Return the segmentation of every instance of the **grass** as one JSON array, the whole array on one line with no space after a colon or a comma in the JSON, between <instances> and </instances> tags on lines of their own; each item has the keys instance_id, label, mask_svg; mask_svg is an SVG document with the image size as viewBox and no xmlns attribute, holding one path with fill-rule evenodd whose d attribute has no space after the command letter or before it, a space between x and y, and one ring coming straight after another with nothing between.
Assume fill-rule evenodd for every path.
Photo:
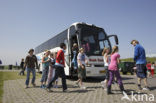
<instances>
[{"instance_id":1,"label":"grass","mask_svg":"<svg viewBox=\"0 0 156 103\"><path fill-rule=\"evenodd\" d=\"M3 85L4 81L9 80L23 79L26 79L26 75L24 76L22 76L18 75L19 71L0 71L0 103L2 103L3 87ZM40 78L41 76L41 74L37 73L36 74L36 78ZM31 77L32 79L32 74Z\"/></svg>"},{"instance_id":2,"label":"grass","mask_svg":"<svg viewBox=\"0 0 156 103\"><path fill-rule=\"evenodd\" d=\"M156 62L156 57L146 57L146 60L152 62ZM130 62L134 62L133 58L127 58L125 59L121 59L121 61Z\"/></svg>"}]
</instances>

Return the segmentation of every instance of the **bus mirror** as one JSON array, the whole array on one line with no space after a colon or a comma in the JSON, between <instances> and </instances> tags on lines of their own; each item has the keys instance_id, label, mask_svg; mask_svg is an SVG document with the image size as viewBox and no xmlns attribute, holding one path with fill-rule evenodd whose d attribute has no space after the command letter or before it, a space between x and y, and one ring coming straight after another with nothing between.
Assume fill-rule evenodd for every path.
<instances>
[{"instance_id":1,"label":"bus mirror","mask_svg":"<svg viewBox=\"0 0 156 103\"><path fill-rule=\"evenodd\" d=\"M113 37L114 37L115 41L118 46L119 42L118 44L118 39L117 35L109 35L108 38Z\"/></svg>"}]
</instances>

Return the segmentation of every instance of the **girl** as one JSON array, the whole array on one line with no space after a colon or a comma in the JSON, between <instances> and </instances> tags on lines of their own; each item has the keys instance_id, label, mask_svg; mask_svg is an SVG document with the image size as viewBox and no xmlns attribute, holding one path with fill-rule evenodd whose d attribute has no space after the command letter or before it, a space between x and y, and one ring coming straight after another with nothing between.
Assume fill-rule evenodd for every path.
<instances>
[{"instance_id":1,"label":"girl","mask_svg":"<svg viewBox=\"0 0 156 103\"><path fill-rule=\"evenodd\" d=\"M48 84L50 82L53 76L53 73L55 61L53 53L51 53L50 56L50 63L49 67L48 80Z\"/></svg>"},{"instance_id":2,"label":"girl","mask_svg":"<svg viewBox=\"0 0 156 103\"><path fill-rule=\"evenodd\" d=\"M108 84L107 89L107 94L111 94L111 85L114 79L114 74L117 79L120 89L123 93L124 95L125 91L124 93L124 88L121 77L119 72L118 65L119 61L120 63L119 57L120 59L120 55L118 53L118 46L114 46L112 50L111 57L111 62L108 69L109 69L109 77L110 75Z\"/></svg>"},{"instance_id":3,"label":"girl","mask_svg":"<svg viewBox=\"0 0 156 103\"><path fill-rule=\"evenodd\" d=\"M104 62L104 67L106 71L106 75L105 80L101 82L102 88L108 87L107 86L109 78L109 75L108 66L110 62L110 58L109 55L110 49L108 48L104 48L102 53Z\"/></svg>"},{"instance_id":4,"label":"girl","mask_svg":"<svg viewBox=\"0 0 156 103\"><path fill-rule=\"evenodd\" d=\"M151 67L151 74L153 78L154 76L154 72L155 64L156 63L152 62Z\"/></svg>"},{"instance_id":5,"label":"girl","mask_svg":"<svg viewBox=\"0 0 156 103\"><path fill-rule=\"evenodd\" d=\"M54 87L53 85L54 88L58 88L58 80L60 79L57 78L54 83ZM54 77L55 73L55 67L53 70L53 76L52 79ZM55 52L55 53L55 59L54 59L56 62L57 52Z\"/></svg>"},{"instance_id":6,"label":"girl","mask_svg":"<svg viewBox=\"0 0 156 103\"><path fill-rule=\"evenodd\" d=\"M48 78L49 66L50 58L48 57L50 53L50 51L46 51L46 52L43 58L42 59L42 64L43 68L41 82L41 88L45 88L46 86L47 76ZM44 82L44 83L43 84L43 82Z\"/></svg>"}]
</instances>

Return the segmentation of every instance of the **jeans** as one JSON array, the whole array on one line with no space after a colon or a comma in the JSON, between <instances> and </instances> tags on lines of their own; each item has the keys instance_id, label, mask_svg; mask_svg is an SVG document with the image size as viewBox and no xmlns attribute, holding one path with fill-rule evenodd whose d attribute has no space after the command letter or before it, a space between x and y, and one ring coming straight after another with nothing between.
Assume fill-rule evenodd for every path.
<instances>
[{"instance_id":1,"label":"jeans","mask_svg":"<svg viewBox=\"0 0 156 103\"><path fill-rule=\"evenodd\" d=\"M41 82L46 82L48 77L49 70L49 66L48 66L44 67L44 68L42 72L42 75Z\"/></svg>"},{"instance_id":2,"label":"jeans","mask_svg":"<svg viewBox=\"0 0 156 103\"><path fill-rule=\"evenodd\" d=\"M108 87L110 87L114 79L114 74L117 79L119 86L122 87L123 85L122 80L120 75L119 70L114 71L110 70L109 71L109 78Z\"/></svg>"},{"instance_id":3,"label":"jeans","mask_svg":"<svg viewBox=\"0 0 156 103\"><path fill-rule=\"evenodd\" d=\"M31 83L34 84L35 82L36 73L35 68L26 68L27 72L27 75L25 84L28 85L29 85L30 73L31 71L33 76Z\"/></svg>"},{"instance_id":4,"label":"jeans","mask_svg":"<svg viewBox=\"0 0 156 103\"><path fill-rule=\"evenodd\" d=\"M25 69L23 67L19 74L20 75L24 75L24 73Z\"/></svg>"},{"instance_id":5,"label":"jeans","mask_svg":"<svg viewBox=\"0 0 156 103\"><path fill-rule=\"evenodd\" d=\"M66 90L67 88L66 82L66 78L64 70L64 68L60 66L56 66L55 69L56 67L55 74L55 75L53 79L48 83L47 88L51 88L52 87L52 83L59 77L63 78L62 79L62 82L63 90Z\"/></svg>"}]
</instances>

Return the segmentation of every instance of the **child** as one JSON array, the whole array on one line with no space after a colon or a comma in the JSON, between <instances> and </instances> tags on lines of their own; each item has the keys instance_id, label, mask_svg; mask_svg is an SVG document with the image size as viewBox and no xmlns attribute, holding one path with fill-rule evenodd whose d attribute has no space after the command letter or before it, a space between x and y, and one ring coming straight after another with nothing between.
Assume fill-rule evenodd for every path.
<instances>
[{"instance_id":1,"label":"child","mask_svg":"<svg viewBox=\"0 0 156 103\"><path fill-rule=\"evenodd\" d=\"M122 81L119 71L118 66L119 61L120 63L119 57L120 59L120 55L118 53L118 46L114 46L112 50L111 57L111 62L108 69L109 69L109 80L107 88L107 94L111 94L111 85L114 79L114 74L117 79L120 89L124 95L125 91L124 93L124 87Z\"/></svg>"},{"instance_id":2,"label":"child","mask_svg":"<svg viewBox=\"0 0 156 103\"><path fill-rule=\"evenodd\" d=\"M102 88L105 88L106 87L107 88L108 81L109 79L109 75L108 66L110 62L109 52L110 52L109 48L104 48L102 53L104 62L104 67L106 71L106 73L105 80L101 82ZM105 90L106 90L107 89L105 89Z\"/></svg>"},{"instance_id":3,"label":"child","mask_svg":"<svg viewBox=\"0 0 156 103\"><path fill-rule=\"evenodd\" d=\"M54 88L58 88L58 80L60 79L57 78L54 83L54 87L53 85ZM52 79L54 77L55 73L55 69L53 69L53 75ZM55 54L55 60L56 62L57 53L56 51Z\"/></svg>"},{"instance_id":4,"label":"child","mask_svg":"<svg viewBox=\"0 0 156 103\"><path fill-rule=\"evenodd\" d=\"M154 72L155 64L156 63L152 62L151 67L151 74L153 78L154 76Z\"/></svg>"},{"instance_id":5,"label":"child","mask_svg":"<svg viewBox=\"0 0 156 103\"><path fill-rule=\"evenodd\" d=\"M53 53L50 54L50 60L51 58L49 67L48 80L48 84L50 82L53 76L53 73L55 61Z\"/></svg>"},{"instance_id":6,"label":"child","mask_svg":"<svg viewBox=\"0 0 156 103\"><path fill-rule=\"evenodd\" d=\"M50 53L51 52L47 50L43 58L42 59L42 63L43 69L42 73L41 84L40 88L45 88L46 86L47 76L48 78L49 66L50 58L48 57Z\"/></svg>"},{"instance_id":7,"label":"child","mask_svg":"<svg viewBox=\"0 0 156 103\"><path fill-rule=\"evenodd\" d=\"M79 51L79 53L77 57L78 63L78 79L75 84L79 85L77 84L81 83L80 84L81 89L86 89L85 85L84 87L82 81L82 80L86 78L86 71L85 67L87 60L87 58L84 52L84 50L82 47Z\"/></svg>"},{"instance_id":8,"label":"child","mask_svg":"<svg viewBox=\"0 0 156 103\"><path fill-rule=\"evenodd\" d=\"M146 66L148 70L147 73L148 71L148 77L151 78L152 77L151 72L151 62L149 60L147 64L146 65Z\"/></svg>"}]
</instances>

